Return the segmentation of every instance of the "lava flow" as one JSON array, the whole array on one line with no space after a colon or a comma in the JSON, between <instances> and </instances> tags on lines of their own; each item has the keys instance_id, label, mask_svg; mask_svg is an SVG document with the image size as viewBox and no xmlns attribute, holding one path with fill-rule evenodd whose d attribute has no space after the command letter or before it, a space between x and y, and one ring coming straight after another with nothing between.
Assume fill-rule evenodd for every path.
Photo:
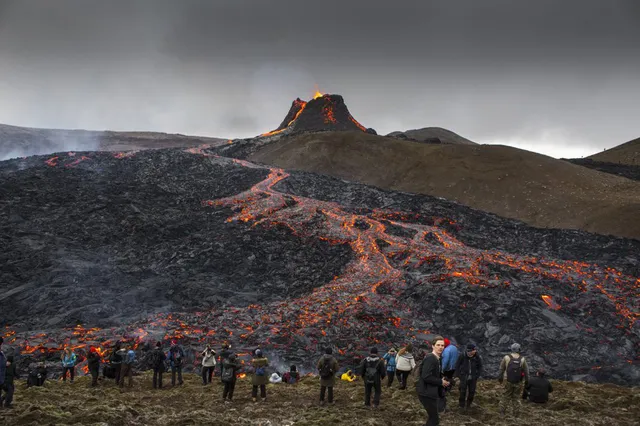
<instances>
[{"instance_id":1,"label":"lava flow","mask_svg":"<svg viewBox=\"0 0 640 426\"><path fill-rule=\"evenodd\" d=\"M116 336L137 346L148 336L161 340L179 339L188 344L200 345L206 341L233 341L235 346L246 349L260 345L301 357L330 344L342 355L376 344L387 346L422 338L432 332L440 332L431 320L439 308L434 306L431 311L414 309L422 296L412 299L412 294L444 295L452 288L484 289L507 296L512 288L526 287L528 292L537 292L535 299L525 301L546 318L566 312L582 319L575 326L579 333L592 333L599 319L591 316L591 306L596 306L616 316L619 333L632 333L638 322L638 296L640 280L616 270L582 262L553 260L480 249L463 244L446 229L455 229L457 224L451 219L379 209L359 212L339 204L281 192L277 186L290 176L283 169L269 168L267 177L246 191L229 197L202 201L203 208L230 208L233 212L226 222L243 222L255 227L271 227L285 229L300 238L321 240L350 246L354 257L340 275L303 296L269 304L211 310L207 312L162 314L115 330L77 328L61 342L54 342L42 333L31 337L18 336L10 328L4 333L9 342L19 345L24 353L57 351L67 344L82 350L88 345L97 346L102 351L111 347ZM202 147L186 150L222 162L233 162L243 167L262 167L245 161L225 159L208 153ZM458 300L461 309L473 308L478 299Z\"/></svg>"}]
</instances>

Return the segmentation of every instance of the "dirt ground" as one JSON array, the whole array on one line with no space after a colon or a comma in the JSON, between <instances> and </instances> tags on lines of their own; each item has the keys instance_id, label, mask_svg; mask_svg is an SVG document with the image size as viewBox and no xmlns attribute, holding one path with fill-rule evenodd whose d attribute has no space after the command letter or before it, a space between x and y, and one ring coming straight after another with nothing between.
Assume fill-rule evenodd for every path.
<instances>
[{"instance_id":1,"label":"dirt ground","mask_svg":"<svg viewBox=\"0 0 640 426\"><path fill-rule=\"evenodd\" d=\"M640 166L640 138L628 142L588 157L589 158L595 161L607 162Z\"/></svg>"},{"instance_id":2,"label":"dirt ground","mask_svg":"<svg viewBox=\"0 0 640 426\"><path fill-rule=\"evenodd\" d=\"M250 160L275 165L280 167L322 173L387 189L434 195L506 217L518 219L537 227L580 229L591 232L640 239L640 221L636 221L640 206L640 182L586 168L539 154L510 147L495 145L449 145L427 144L353 132L324 132L285 138L264 146L250 156Z\"/></svg>"},{"instance_id":3,"label":"dirt ground","mask_svg":"<svg viewBox=\"0 0 640 426\"><path fill-rule=\"evenodd\" d=\"M267 402L251 403L250 379L239 379L233 403L228 405L222 403L222 386L216 377L211 385L203 386L199 376L187 373L184 386L159 390L151 389L151 374L134 377L134 386L120 391L111 380L101 382L97 388L89 388L89 377L79 377L74 384L50 381L44 387L27 389L22 380L17 387L13 409L1 409L0 422L4 425L219 425L225 424L252 425L423 425L427 416L418 400L412 382L406 390L399 390L395 382L392 388L383 387L381 405L376 411L363 407L364 388L361 382L339 382L335 388L336 404L332 406L320 406L318 402L318 378L306 377L296 385L267 385ZM636 425L640 414L640 388L626 388L613 385L599 385L555 381L550 402L544 406L523 403L520 417L516 420L510 417L502 418L498 413L498 401L501 388L497 381L481 381L478 386L474 410L466 414L459 413L457 407L458 390L454 391L448 398L449 411L441 417L441 425L528 425Z\"/></svg>"}]
</instances>

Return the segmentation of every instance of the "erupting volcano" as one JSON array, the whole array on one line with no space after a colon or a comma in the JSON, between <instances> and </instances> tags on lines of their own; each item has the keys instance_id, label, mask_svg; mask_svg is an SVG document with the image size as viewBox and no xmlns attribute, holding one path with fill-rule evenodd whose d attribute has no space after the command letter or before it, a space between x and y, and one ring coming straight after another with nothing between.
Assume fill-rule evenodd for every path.
<instances>
[{"instance_id":1,"label":"erupting volcano","mask_svg":"<svg viewBox=\"0 0 640 426\"><path fill-rule=\"evenodd\" d=\"M342 96L334 94L326 94L316 91L313 98L309 101L305 101L298 98L293 101L289 110L283 121L275 130L263 134L260 136L270 136L278 134L292 134L304 132L327 131L342 131L357 130L369 133L376 134L375 130L366 128L359 123L350 113L346 105Z\"/></svg>"},{"instance_id":2,"label":"erupting volcano","mask_svg":"<svg viewBox=\"0 0 640 426\"><path fill-rule=\"evenodd\" d=\"M0 216L0 236L6 250L0 252L1 280L9 289L2 296L5 343L21 354L21 363L28 364L40 359L58 360L61 347L72 345L82 355L90 344L108 352L116 340L125 340L141 350L157 340L180 339L195 367L204 342L230 342L244 356L258 346L279 359L310 368L310 356L331 345L346 363L375 343L383 348L408 342L423 343L433 332L456 338L459 342L474 341L482 348L488 374L495 374L503 350L513 341L522 343L531 362L552 369L555 377L632 383L640 374L637 364L639 271L637 261L640 242L571 231L538 229L432 197L390 192L310 173L294 172L218 156L225 143L215 147L120 154L82 153L18 159L0 163L0 174L5 180Z\"/></svg>"}]
</instances>

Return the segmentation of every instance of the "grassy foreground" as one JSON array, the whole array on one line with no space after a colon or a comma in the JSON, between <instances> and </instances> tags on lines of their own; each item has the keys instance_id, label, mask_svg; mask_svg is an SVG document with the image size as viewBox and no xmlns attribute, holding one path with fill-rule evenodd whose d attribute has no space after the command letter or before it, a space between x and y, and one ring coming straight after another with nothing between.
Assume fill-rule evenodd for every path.
<instances>
[{"instance_id":1,"label":"grassy foreground","mask_svg":"<svg viewBox=\"0 0 640 426\"><path fill-rule=\"evenodd\" d=\"M149 372L135 377L133 388L120 391L111 380L101 382L99 388L89 388L89 377L79 377L74 384L49 381L46 386L27 389L23 380L17 386L13 409L0 409L0 424L7 425L204 425L363 425L423 425L427 414L419 403L412 383L406 391L397 390L396 383L390 390L384 386L380 408L374 411L363 408L364 389L361 382L348 383L340 382L336 387L336 405L323 407L318 404L318 379L309 376L296 385L268 385L268 399L266 403L252 403L250 382L247 378L238 381L233 404L225 405L221 402L222 386L216 377L211 385L202 386L200 376L186 374L184 386L153 391ZM640 388L626 388L613 385L598 385L553 381L554 391L546 407L535 406L524 402L519 420L499 417L497 403L501 389L497 381L481 381L478 386L475 410L465 415L457 412L457 389L448 399L448 406L453 409L441 416L441 425L572 425L637 425L640 418Z\"/></svg>"}]
</instances>

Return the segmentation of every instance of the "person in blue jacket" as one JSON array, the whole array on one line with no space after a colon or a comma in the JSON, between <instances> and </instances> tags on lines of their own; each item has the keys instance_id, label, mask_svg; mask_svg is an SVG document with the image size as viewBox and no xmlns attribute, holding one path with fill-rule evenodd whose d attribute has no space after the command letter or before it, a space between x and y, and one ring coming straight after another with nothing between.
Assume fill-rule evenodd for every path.
<instances>
[{"instance_id":1,"label":"person in blue jacket","mask_svg":"<svg viewBox=\"0 0 640 426\"><path fill-rule=\"evenodd\" d=\"M455 372L455 368L459 355L457 347L450 340L445 338L445 348L442 355L442 370L443 374L449 382L451 382Z\"/></svg>"},{"instance_id":2,"label":"person in blue jacket","mask_svg":"<svg viewBox=\"0 0 640 426\"><path fill-rule=\"evenodd\" d=\"M390 348L389 350L383 357L386 363L386 369L388 381L386 386L390 388L394 380L396 369L396 352L395 348Z\"/></svg>"}]
</instances>

